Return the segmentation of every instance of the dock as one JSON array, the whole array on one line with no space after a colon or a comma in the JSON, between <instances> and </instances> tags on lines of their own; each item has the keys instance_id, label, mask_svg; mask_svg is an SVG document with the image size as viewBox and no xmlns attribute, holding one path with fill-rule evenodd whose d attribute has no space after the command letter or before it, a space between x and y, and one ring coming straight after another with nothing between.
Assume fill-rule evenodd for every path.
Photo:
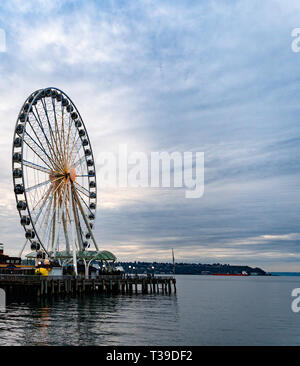
<instances>
[{"instance_id":1,"label":"dock","mask_svg":"<svg viewBox=\"0 0 300 366\"><path fill-rule=\"evenodd\" d=\"M49 276L27 275L18 275L0 274L0 288L4 289L8 298L13 297L38 297L71 296L98 294L154 294L171 295L172 292L176 294L176 281L175 277L167 276L140 276L142 275L128 276L113 274L102 275L92 278L80 278L66 275L64 276Z\"/></svg>"}]
</instances>

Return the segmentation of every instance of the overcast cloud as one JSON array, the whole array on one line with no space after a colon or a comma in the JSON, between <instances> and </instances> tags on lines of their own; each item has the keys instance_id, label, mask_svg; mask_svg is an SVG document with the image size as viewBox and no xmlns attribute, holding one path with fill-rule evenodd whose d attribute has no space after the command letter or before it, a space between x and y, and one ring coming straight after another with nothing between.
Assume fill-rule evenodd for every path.
<instances>
[{"instance_id":1,"label":"overcast cloud","mask_svg":"<svg viewBox=\"0 0 300 366\"><path fill-rule=\"evenodd\" d=\"M215 262L256 265L269 270L300 270L300 197L299 193L300 137L300 55L291 51L291 29L300 26L300 3L296 1L245 1L77 1L67 0L53 1L39 0L33 1L9 0L0 2L0 28L6 32L6 52L0 53L0 191L1 239L8 253L17 254L24 241L24 232L16 210L11 177L11 146L15 121L21 105L30 93L42 87L55 86L65 91L77 105L90 135L95 157L102 151L117 151L118 144L127 144L130 151L200 151L205 153L205 193L201 199L185 199L184 189L150 188L102 188L98 181L98 208L95 232L100 247L114 252L120 260L155 260L170 261L173 246L177 261Z\"/></svg>"}]
</instances>

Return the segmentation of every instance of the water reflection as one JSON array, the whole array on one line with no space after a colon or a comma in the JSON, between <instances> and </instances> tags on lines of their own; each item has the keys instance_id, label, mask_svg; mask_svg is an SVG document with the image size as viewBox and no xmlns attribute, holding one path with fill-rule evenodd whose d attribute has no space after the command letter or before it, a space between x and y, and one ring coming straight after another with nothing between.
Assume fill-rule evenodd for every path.
<instances>
[{"instance_id":1,"label":"water reflection","mask_svg":"<svg viewBox=\"0 0 300 366\"><path fill-rule=\"evenodd\" d=\"M162 329L166 334L171 333L167 339L172 339L175 331L178 318L177 301L176 295L147 295L135 295L99 296L89 296L73 298L41 299L19 304L12 302L7 304L7 311L0 320L0 345L13 345L17 344L28 345L137 345L144 344L151 336L153 344L160 344L160 336Z\"/></svg>"},{"instance_id":2,"label":"water reflection","mask_svg":"<svg viewBox=\"0 0 300 366\"><path fill-rule=\"evenodd\" d=\"M0 345L120 345L151 345L155 346L174 345L188 346L193 345L300 345L300 314L291 312L291 290L299 286L299 278L284 277L236 278L218 278L218 276L177 276L177 295L150 294L146 295L91 296L50 300L43 300L19 303L8 303L6 313L0 313Z\"/></svg>"}]
</instances>

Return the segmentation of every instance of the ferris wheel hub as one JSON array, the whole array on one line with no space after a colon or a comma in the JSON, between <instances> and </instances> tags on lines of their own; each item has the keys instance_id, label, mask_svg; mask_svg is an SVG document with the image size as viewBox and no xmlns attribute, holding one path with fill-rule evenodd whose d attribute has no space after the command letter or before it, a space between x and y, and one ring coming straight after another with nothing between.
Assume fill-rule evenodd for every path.
<instances>
[{"instance_id":1,"label":"ferris wheel hub","mask_svg":"<svg viewBox=\"0 0 300 366\"><path fill-rule=\"evenodd\" d=\"M63 183L75 182L76 180L76 172L75 168L67 169L69 168L63 168L65 169L61 171L57 171L51 170L49 176L51 183L56 183L56 185L60 183L63 178L65 182Z\"/></svg>"},{"instance_id":2,"label":"ferris wheel hub","mask_svg":"<svg viewBox=\"0 0 300 366\"><path fill-rule=\"evenodd\" d=\"M76 172L75 168L71 168L69 173L69 177L72 182L75 182L76 178Z\"/></svg>"}]
</instances>

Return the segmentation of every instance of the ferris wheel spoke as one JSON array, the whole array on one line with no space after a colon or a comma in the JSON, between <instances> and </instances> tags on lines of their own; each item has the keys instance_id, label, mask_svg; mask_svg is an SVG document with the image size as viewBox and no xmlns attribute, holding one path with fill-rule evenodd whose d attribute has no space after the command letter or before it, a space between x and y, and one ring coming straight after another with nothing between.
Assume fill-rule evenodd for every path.
<instances>
[{"instance_id":1,"label":"ferris wheel spoke","mask_svg":"<svg viewBox=\"0 0 300 366\"><path fill-rule=\"evenodd\" d=\"M62 167L66 166L65 165L65 161L64 148L61 137L61 131L57 120L57 116L55 104L54 100L52 98L53 114L54 116L55 136L52 130L52 135L54 139L56 148L57 150L57 154L61 163ZM47 117L49 121L49 115L47 111ZM62 126L60 126L61 128L62 130ZM45 106L47 105L45 104L44 104Z\"/></svg>"},{"instance_id":2,"label":"ferris wheel spoke","mask_svg":"<svg viewBox=\"0 0 300 366\"><path fill-rule=\"evenodd\" d=\"M52 182L51 181L49 178L49 180L42 182L33 186L29 187L25 189L25 192L29 192L35 189L40 188L40 187L48 184Z\"/></svg>"},{"instance_id":3,"label":"ferris wheel spoke","mask_svg":"<svg viewBox=\"0 0 300 366\"><path fill-rule=\"evenodd\" d=\"M78 154L81 147L82 146L80 136L78 136L76 141L74 145L75 149L73 153L72 151L72 155L70 155L68 161L69 159L70 163L69 165L72 166L72 165L74 161L74 160ZM77 148L77 144L79 145ZM73 154L73 158L72 156Z\"/></svg>"},{"instance_id":4,"label":"ferris wheel spoke","mask_svg":"<svg viewBox=\"0 0 300 366\"><path fill-rule=\"evenodd\" d=\"M41 145L36 142L30 134L26 131L25 130L25 135L28 136L31 141L40 149L42 153L46 155L48 159L48 157L47 154L43 148L42 149Z\"/></svg>"},{"instance_id":5,"label":"ferris wheel spoke","mask_svg":"<svg viewBox=\"0 0 300 366\"><path fill-rule=\"evenodd\" d=\"M57 120L55 104L54 99L52 99L53 112L55 123L55 129L56 135L59 141L60 150L62 155L62 162L64 166L65 164L65 160L63 152L63 148L61 138L59 132L59 128Z\"/></svg>"},{"instance_id":6,"label":"ferris wheel spoke","mask_svg":"<svg viewBox=\"0 0 300 366\"><path fill-rule=\"evenodd\" d=\"M79 190L82 193L89 198L90 197L90 193L89 190L88 190L75 181L74 184L75 184L75 188Z\"/></svg>"},{"instance_id":7,"label":"ferris wheel spoke","mask_svg":"<svg viewBox=\"0 0 300 366\"><path fill-rule=\"evenodd\" d=\"M34 213L35 209L40 202L42 201L42 203L37 214L34 218L32 223L35 228L36 226L44 208L47 206L47 202L49 198L50 192L51 194L52 187L50 187L46 192L45 194L35 207L33 208L32 213ZM48 256L48 252L43 244L43 241L39 240L39 242L42 247L47 254ZM36 229L35 230L36 232Z\"/></svg>"},{"instance_id":8,"label":"ferris wheel spoke","mask_svg":"<svg viewBox=\"0 0 300 366\"><path fill-rule=\"evenodd\" d=\"M51 239L51 235L52 231L51 230L54 218L54 215L52 214L49 222L49 219L48 221L48 225L45 232L44 237L43 243L44 242L48 241L47 242L47 250L50 251L51 251L51 247L50 245Z\"/></svg>"},{"instance_id":9,"label":"ferris wheel spoke","mask_svg":"<svg viewBox=\"0 0 300 366\"><path fill-rule=\"evenodd\" d=\"M44 242L45 237L47 230L49 217L52 204L53 198L53 196L51 196L48 202L46 207L45 213L40 223L39 224L40 228L42 232L42 240L40 241ZM38 224L38 217L35 223L36 224Z\"/></svg>"},{"instance_id":10,"label":"ferris wheel spoke","mask_svg":"<svg viewBox=\"0 0 300 366\"><path fill-rule=\"evenodd\" d=\"M78 196L81 200L87 209L87 210L90 214L94 214L93 213L82 196L81 195L79 191L77 189L77 194Z\"/></svg>"},{"instance_id":11,"label":"ferris wheel spoke","mask_svg":"<svg viewBox=\"0 0 300 366\"><path fill-rule=\"evenodd\" d=\"M51 211L51 209L53 201L53 196L51 196L49 200L49 202L44 215L43 220L40 225L42 228L42 226L44 227L43 234L44 235L46 234L48 226L49 226L49 219ZM44 239L41 240L44 241Z\"/></svg>"},{"instance_id":12,"label":"ferris wheel spoke","mask_svg":"<svg viewBox=\"0 0 300 366\"><path fill-rule=\"evenodd\" d=\"M73 164L72 167L75 168L79 165L83 163L85 161L86 157L84 156L83 156Z\"/></svg>"},{"instance_id":13,"label":"ferris wheel spoke","mask_svg":"<svg viewBox=\"0 0 300 366\"><path fill-rule=\"evenodd\" d=\"M23 161L23 165L30 168L43 172L49 174L51 173L51 170L50 169L39 165L32 162L31 162L24 160Z\"/></svg>"},{"instance_id":14,"label":"ferris wheel spoke","mask_svg":"<svg viewBox=\"0 0 300 366\"><path fill-rule=\"evenodd\" d=\"M31 124L30 120L28 118L28 122L37 139L39 143L36 142L28 132L27 129L25 132L28 136L39 148L47 157L51 165L53 163L52 159L50 157L47 153L45 149L44 150L43 145L36 131Z\"/></svg>"},{"instance_id":15,"label":"ferris wheel spoke","mask_svg":"<svg viewBox=\"0 0 300 366\"><path fill-rule=\"evenodd\" d=\"M31 111L43 134L45 138L47 145L49 149L49 152L51 156L51 160L57 170L59 168L61 167L56 163L56 160L58 160L52 145L51 144L46 133L44 128L43 127L42 121L40 117L39 113L36 106L34 106L34 108L36 112L36 114L34 112L32 108L32 111ZM37 117L36 115L37 114Z\"/></svg>"},{"instance_id":16,"label":"ferris wheel spoke","mask_svg":"<svg viewBox=\"0 0 300 366\"><path fill-rule=\"evenodd\" d=\"M79 153L80 149L82 146L80 136L79 136L76 142L75 147L78 143L78 146L73 153L72 156L69 157L69 161L70 161L69 165L72 166L74 165L74 162ZM76 166L81 165L84 161L86 158L86 156L83 156L77 164Z\"/></svg>"},{"instance_id":17,"label":"ferris wheel spoke","mask_svg":"<svg viewBox=\"0 0 300 366\"><path fill-rule=\"evenodd\" d=\"M44 200L36 216L35 215L33 222L35 227L38 223L38 221L41 215L44 208L47 207L47 201L48 203L49 194Z\"/></svg>"},{"instance_id":18,"label":"ferris wheel spoke","mask_svg":"<svg viewBox=\"0 0 300 366\"><path fill-rule=\"evenodd\" d=\"M63 156L64 166L66 166L66 148L64 134L64 109L62 105L61 108L61 129L60 131L59 138L61 145L61 151ZM58 132L59 134L59 131Z\"/></svg>"},{"instance_id":19,"label":"ferris wheel spoke","mask_svg":"<svg viewBox=\"0 0 300 366\"><path fill-rule=\"evenodd\" d=\"M53 153L53 159L58 167L61 169L62 169L63 165L61 161L59 150L57 145L56 140L53 133L52 128L47 111L47 108L46 108L43 100L41 100L41 105L42 103L43 108L46 118L46 122L48 126L48 129L51 141L48 139L49 143L49 147L50 146Z\"/></svg>"},{"instance_id":20,"label":"ferris wheel spoke","mask_svg":"<svg viewBox=\"0 0 300 366\"><path fill-rule=\"evenodd\" d=\"M39 202L33 207L32 212L33 213L34 213L38 206L41 201L42 203L42 204L41 208L48 198L51 192L52 188L52 186L50 186L48 190L44 193ZM38 217L40 213L36 216Z\"/></svg>"},{"instance_id":21,"label":"ferris wheel spoke","mask_svg":"<svg viewBox=\"0 0 300 366\"><path fill-rule=\"evenodd\" d=\"M63 178L61 178L61 182L58 183L57 186L54 191L53 193L54 195L61 186L64 182Z\"/></svg>"},{"instance_id":22,"label":"ferris wheel spoke","mask_svg":"<svg viewBox=\"0 0 300 366\"><path fill-rule=\"evenodd\" d=\"M72 124L72 120L70 114L69 116L68 130L67 141L67 151L66 153L68 161L69 161L70 144L70 136Z\"/></svg>"},{"instance_id":23,"label":"ferris wheel spoke","mask_svg":"<svg viewBox=\"0 0 300 366\"><path fill-rule=\"evenodd\" d=\"M64 159L65 165L67 162L67 150L65 134L65 119L64 108L61 104L61 118L62 122L61 135L61 139L63 142L63 149Z\"/></svg>"},{"instance_id":24,"label":"ferris wheel spoke","mask_svg":"<svg viewBox=\"0 0 300 366\"><path fill-rule=\"evenodd\" d=\"M41 102L44 109L45 114L47 119L48 125L49 130L52 143L53 147L55 142L56 152L58 157L59 163L63 165L62 157L60 151L58 147L57 141L54 135L50 121L48 114L47 108L44 100L42 98Z\"/></svg>"},{"instance_id":25,"label":"ferris wheel spoke","mask_svg":"<svg viewBox=\"0 0 300 366\"><path fill-rule=\"evenodd\" d=\"M72 160L73 151L74 149L76 136L78 132L77 128L74 134L73 139L73 140L71 148L71 150L68 155L68 159L69 165L71 165L70 162L71 163L73 159ZM78 137L79 139L79 136Z\"/></svg>"},{"instance_id":26,"label":"ferris wheel spoke","mask_svg":"<svg viewBox=\"0 0 300 366\"><path fill-rule=\"evenodd\" d=\"M23 140L27 146L31 149L38 158L44 162L42 163L45 163L49 168L50 169L51 169L51 165L48 164L38 153L26 140Z\"/></svg>"}]
</instances>

